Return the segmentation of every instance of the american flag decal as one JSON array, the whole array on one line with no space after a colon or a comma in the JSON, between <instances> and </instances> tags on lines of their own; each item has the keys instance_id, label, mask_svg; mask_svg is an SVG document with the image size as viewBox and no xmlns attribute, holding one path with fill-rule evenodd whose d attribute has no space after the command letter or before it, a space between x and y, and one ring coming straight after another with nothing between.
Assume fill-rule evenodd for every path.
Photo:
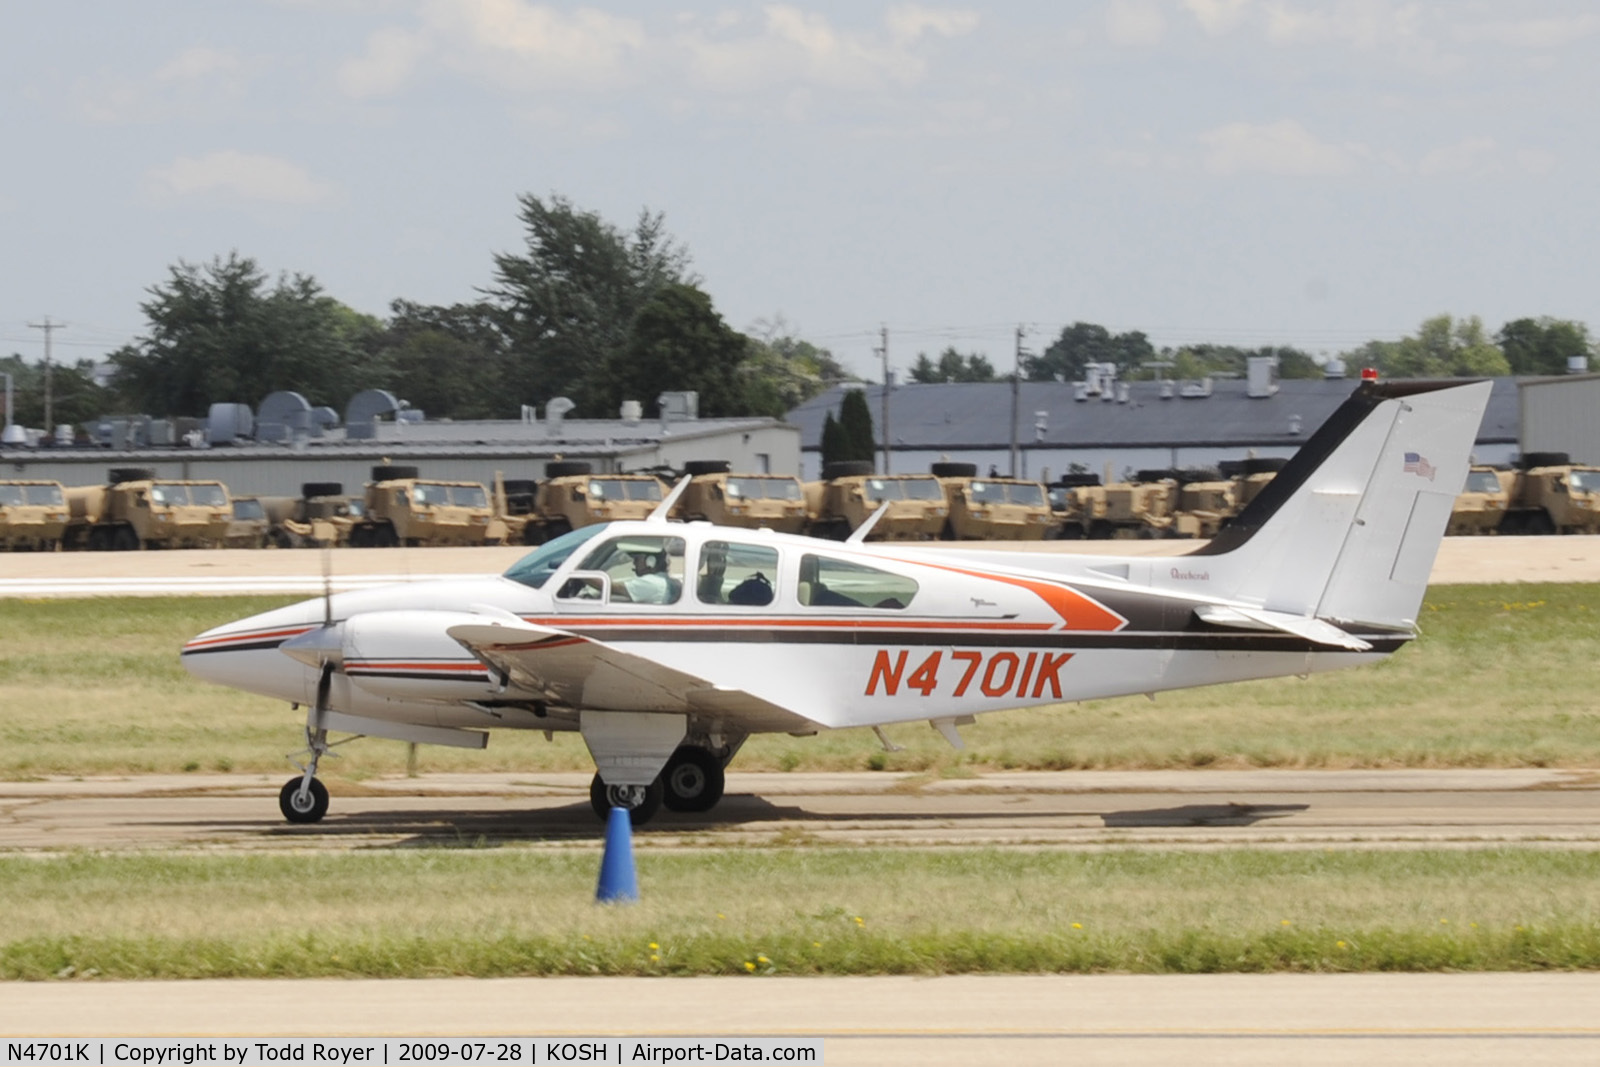
<instances>
[{"instance_id":1,"label":"american flag decal","mask_svg":"<svg viewBox=\"0 0 1600 1067\"><path fill-rule=\"evenodd\" d=\"M1407 452L1404 456L1404 472L1413 473L1425 477L1430 481L1434 480L1436 469L1423 457L1419 453Z\"/></svg>"}]
</instances>

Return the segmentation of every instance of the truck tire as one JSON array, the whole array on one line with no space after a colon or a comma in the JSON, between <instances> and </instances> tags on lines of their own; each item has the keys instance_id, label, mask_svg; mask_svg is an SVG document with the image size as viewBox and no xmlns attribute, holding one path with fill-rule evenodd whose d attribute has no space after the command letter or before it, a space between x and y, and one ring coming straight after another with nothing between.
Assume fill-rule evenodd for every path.
<instances>
[{"instance_id":1,"label":"truck tire","mask_svg":"<svg viewBox=\"0 0 1600 1067\"><path fill-rule=\"evenodd\" d=\"M344 492L343 483L323 482L302 483L301 490L302 499L311 499L321 497L342 496Z\"/></svg>"},{"instance_id":2,"label":"truck tire","mask_svg":"<svg viewBox=\"0 0 1600 1067\"><path fill-rule=\"evenodd\" d=\"M1143 469L1136 471L1133 481L1137 483L1152 483L1170 480L1180 480L1180 472L1173 469Z\"/></svg>"},{"instance_id":3,"label":"truck tire","mask_svg":"<svg viewBox=\"0 0 1600 1067\"><path fill-rule=\"evenodd\" d=\"M400 546L400 540L392 524L386 521L376 524L372 532L373 538L373 546L381 548L391 548Z\"/></svg>"},{"instance_id":4,"label":"truck tire","mask_svg":"<svg viewBox=\"0 0 1600 1067\"><path fill-rule=\"evenodd\" d=\"M507 496L524 495L531 495L537 493L537 481L530 479L504 479L502 485Z\"/></svg>"},{"instance_id":5,"label":"truck tire","mask_svg":"<svg viewBox=\"0 0 1600 1067\"><path fill-rule=\"evenodd\" d=\"M838 461L823 465L821 473L822 480L829 481L840 478L867 476L873 475L876 471L875 464L871 461Z\"/></svg>"},{"instance_id":6,"label":"truck tire","mask_svg":"<svg viewBox=\"0 0 1600 1067\"><path fill-rule=\"evenodd\" d=\"M1096 474L1083 473L1079 474L1065 474L1052 483L1052 487L1062 487L1069 488L1095 486L1101 485L1101 476Z\"/></svg>"},{"instance_id":7,"label":"truck tire","mask_svg":"<svg viewBox=\"0 0 1600 1067\"><path fill-rule=\"evenodd\" d=\"M1518 460L1518 466L1524 470L1532 469L1538 467L1565 466L1571 462L1569 453L1556 451L1535 451L1526 453Z\"/></svg>"},{"instance_id":8,"label":"truck tire","mask_svg":"<svg viewBox=\"0 0 1600 1067\"><path fill-rule=\"evenodd\" d=\"M371 476L373 481L377 482L399 480L413 480L419 477L419 471L416 466L408 465L378 465L371 468Z\"/></svg>"},{"instance_id":9,"label":"truck tire","mask_svg":"<svg viewBox=\"0 0 1600 1067\"><path fill-rule=\"evenodd\" d=\"M108 478L109 484L114 485L127 482L153 480L156 475L152 469L140 468L112 468L109 472Z\"/></svg>"},{"instance_id":10,"label":"truck tire","mask_svg":"<svg viewBox=\"0 0 1600 1067\"><path fill-rule=\"evenodd\" d=\"M1273 473L1280 472L1288 462L1286 457L1249 457L1241 461L1245 474Z\"/></svg>"},{"instance_id":11,"label":"truck tire","mask_svg":"<svg viewBox=\"0 0 1600 1067\"><path fill-rule=\"evenodd\" d=\"M691 476L714 474L730 473L730 463L726 460L691 460L684 463L684 474Z\"/></svg>"},{"instance_id":12,"label":"truck tire","mask_svg":"<svg viewBox=\"0 0 1600 1067\"><path fill-rule=\"evenodd\" d=\"M116 551L138 551L141 547L140 540L136 532L130 525L118 525L111 534L110 547Z\"/></svg>"},{"instance_id":13,"label":"truck tire","mask_svg":"<svg viewBox=\"0 0 1600 1067\"><path fill-rule=\"evenodd\" d=\"M945 478L965 478L976 477L978 472L978 465L974 463L962 462L942 461L931 464L930 472L934 477Z\"/></svg>"},{"instance_id":14,"label":"truck tire","mask_svg":"<svg viewBox=\"0 0 1600 1067\"><path fill-rule=\"evenodd\" d=\"M593 464L587 461L572 461L560 460L547 463L545 473L547 479L588 475L593 473Z\"/></svg>"}]
</instances>

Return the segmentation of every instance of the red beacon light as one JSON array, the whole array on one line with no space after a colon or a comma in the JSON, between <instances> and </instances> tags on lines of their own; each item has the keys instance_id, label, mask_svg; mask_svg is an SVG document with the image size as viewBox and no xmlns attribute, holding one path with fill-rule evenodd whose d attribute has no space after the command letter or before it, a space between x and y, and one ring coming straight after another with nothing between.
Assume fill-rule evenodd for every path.
<instances>
[{"instance_id":1,"label":"red beacon light","mask_svg":"<svg viewBox=\"0 0 1600 1067\"><path fill-rule=\"evenodd\" d=\"M1364 382L1377 382L1379 377L1378 369L1371 367L1364 367L1361 372L1361 380Z\"/></svg>"}]
</instances>

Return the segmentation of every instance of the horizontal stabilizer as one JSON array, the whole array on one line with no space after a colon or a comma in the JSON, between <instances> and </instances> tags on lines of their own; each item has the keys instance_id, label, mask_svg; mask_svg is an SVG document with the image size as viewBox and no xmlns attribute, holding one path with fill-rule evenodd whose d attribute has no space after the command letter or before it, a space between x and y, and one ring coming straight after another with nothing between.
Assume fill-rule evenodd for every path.
<instances>
[{"instance_id":1,"label":"horizontal stabilizer","mask_svg":"<svg viewBox=\"0 0 1600 1067\"><path fill-rule=\"evenodd\" d=\"M1317 644L1348 649L1354 651L1367 651L1372 648L1371 644L1346 632L1337 626L1316 618L1241 606L1208 605L1196 609L1196 617L1209 624L1230 628L1263 631L1275 631L1294 635Z\"/></svg>"}]
</instances>

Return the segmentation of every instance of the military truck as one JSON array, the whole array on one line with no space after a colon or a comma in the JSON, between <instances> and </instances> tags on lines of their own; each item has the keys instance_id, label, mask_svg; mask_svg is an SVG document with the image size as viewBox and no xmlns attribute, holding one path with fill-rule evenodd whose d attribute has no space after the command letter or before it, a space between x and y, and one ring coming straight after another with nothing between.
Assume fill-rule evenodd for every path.
<instances>
[{"instance_id":1,"label":"military truck","mask_svg":"<svg viewBox=\"0 0 1600 1067\"><path fill-rule=\"evenodd\" d=\"M1087 537L1090 527L1095 520L1105 518L1105 497L1100 476L1086 473L1073 473L1062 476L1047 488L1047 496L1052 512L1053 524L1046 534L1046 539L1082 539Z\"/></svg>"},{"instance_id":2,"label":"military truck","mask_svg":"<svg viewBox=\"0 0 1600 1067\"><path fill-rule=\"evenodd\" d=\"M1516 475L1508 468L1499 468L1487 465L1471 465L1461 492L1456 496L1446 534L1454 536L1498 534L1507 512Z\"/></svg>"},{"instance_id":3,"label":"military truck","mask_svg":"<svg viewBox=\"0 0 1600 1067\"><path fill-rule=\"evenodd\" d=\"M494 517L491 521L488 535L504 544L525 544L528 524L537 520L538 482L533 479L507 479L497 469L492 489L492 503L494 507Z\"/></svg>"},{"instance_id":4,"label":"military truck","mask_svg":"<svg viewBox=\"0 0 1600 1067\"><path fill-rule=\"evenodd\" d=\"M939 462L932 465L930 473L939 480L949 512L940 536L947 540L1040 540L1056 525L1043 486L1036 482L1002 477L978 477L976 464L957 462Z\"/></svg>"},{"instance_id":5,"label":"military truck","mask_svg":"<svg viewBox=\"0 0 1600 1067\"><path fill-rule=\"evenodd\" d=\"M1179 535L1176 525L1175 511L1179 488L1177 480L1166 471L1141 471L1132 482L1110 482L1098 488L1104 499L1103 512L1089 523L1088 537L1095 539L1145 539L1175 537Z\"/></svg>"},{"instance_id":6,"label":"military truck","mask_svg":"<svg viewBox=\"0 0 1600 1067\"><path fill-rule=\"evenodd\" d=\"M592 464L587 461L557 460L547 463L545 480L537 485L536 514L529 517L524 527L523 544L538 544L581 527L599 522L645 519L664 498L660 479L648 474L593 474Z\"/></svg>"},{"instance_id":7,"label":"military truck","mask_svg":"<svg viewBox=\"0 0 1600 1067\"><path fill-rule=\"evenodd\" d=\"M1173 527L1178 537L1212 538L1239 511L1235 481L1214 468L1187 468L1171 471L1178 485Z\"/></svg>"},{"instance_id":8,"label":"military truck","mask_svg":"<svg viewBox=\"0 0 1600 1067\"><path fill-rule=\"evenodd\" d=\"M273 546L274 542L271 536L271 521L264 498L253 496L236 496L231 499L232 517L227 526L223 541L224 547L233 548L260 548Z\"/></svg>"},{"instance_id":9,"label":"military truck","mask_svg":"<svg viewBox=\"0 0 1600 1067\"><path fill-rule=\"evenodd\" d=\"M64 489L59 482L36 480L0 480L0 548L10 551L27 550L53 551L59 547L66 529L68 512Z\"/></svg>"},{"instance_id":10,"label":"military truck","mask_svg":"<svg viewBox=\"0 0 1600 1067\"><path fill-rule=\"evenodd\" d=\"M1240 460L1225 460L1218 464L1220 474L1234 482L1235 514L1249 504L1288 462L1288 458L1250 456Z\"/></svg>"},{"instance_id":11,"label":"military truck","mask_svg":"<svg viewBox=\"0 0 1600 1067\"><path fill-rule=\"evenodd\" d=\"M686 521L705 520L722 525L751 528L766 528L783 533L802 533L808 523L808 517L803 484L793 475L759 475L730 473L730 464L722 459L687 462L683 472L691 479L672 511L672 516Z\"/></svg>"},{"instance_id":12,"label":"military truck","mask_svg":"<svg viewBox=\"0 0 1600 1067\"><path fill-rule=\"evenodd\" d=\"M876 475L874 464L869 461L838 461L823 466L821 480L804 485L807 509L811 516L805 532L813 536L843 541L881 506L887 504L889 509L868 534L867 541L933 540L941 536L949 512L943 488L932 474Z\"/></svg>"},{"instance_id":13,"label":"military truck","mask_svg":"<svg viewBox=\"0 0 1600 1067\"><path fill-rule=\"evenodd\" d=\"M1502 534L1600 533L1600 467L1573 464L1566 452L1529 452L1518 462L1509 507L1499 529Z\"/></svg>"},{"instance_id":14,"label":"military truck","mask_svg":"<svg viewBox=\"0 0 1600 1067\"><path fill-rule=\"evenodd\" d=\"M219 548L225 541L233 513L228 491L219 481L157 479L152 470L140 468L112 468L105 486L73 487L67 490L69 518L63 547L96 551L150 548Z\"/></svg>"},{"instance_id":15,"label":"military truck","mask_svg":"<svg viewBox=\"0 0 1600 1067\"><path fill-rule=\"evenodd\" d=\"M487 489L480 483L422 479L415 466L381 465L372 467L372 480L365 485L363 515L351 525L347 543L353 547L375 547L457 545L481 545L489 543L488 532L493 513Z\"/></svg>"},{"instance_id":16,"label":"military truck","mask_svg":"<svg viewBox=\"0 0 1600 1067\"><path fill-rule=\"evenodd\" d=\"M345 496L343 483L310 482L302 484L300 498L277 498L263 499L271 525L270 535L273 545L284 548L338 547L348 544L357 516L351 500Z\"/></svg>"}]
</instances>

